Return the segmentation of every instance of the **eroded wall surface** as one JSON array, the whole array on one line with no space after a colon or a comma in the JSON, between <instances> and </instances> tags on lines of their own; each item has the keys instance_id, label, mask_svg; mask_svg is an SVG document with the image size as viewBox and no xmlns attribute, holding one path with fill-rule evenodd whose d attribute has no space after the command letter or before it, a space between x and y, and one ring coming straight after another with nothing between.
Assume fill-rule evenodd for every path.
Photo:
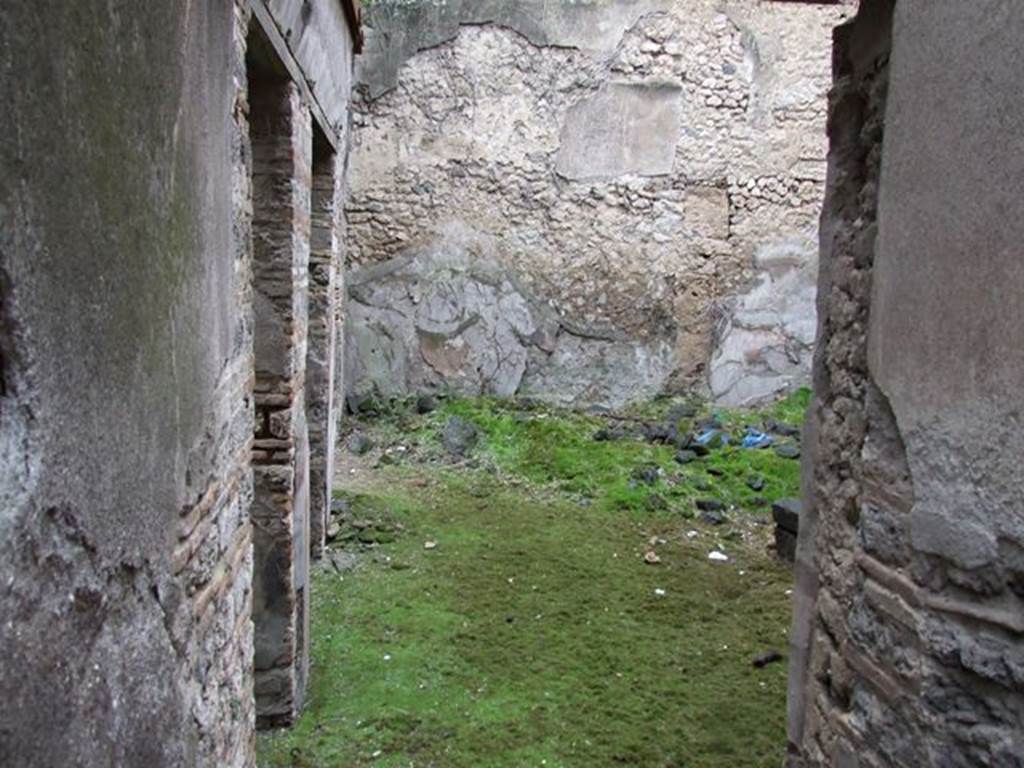
<instances>
[{"instance_id":1,"label":"eroded wall surface","mask_svg":"<svg viewBox=\"0 0 1024 768\"><path fill-rule=\"evenodd\" d=\"M0 251L0 692L0 764L24 766L254 766L254 600L288 603L285 649L260 671L288 669L286 721L300 708L305 658L310 465L329 466L337 388L340 273L336 221L344 158L352 44L342 4L225 0L211 3L11 2L0 8ZM281 505L273 524L289 528L284 557L263 558L259 589L254 589L254 516L253 459ZM287 92L289 141L274 142L266 111L250 103L248 53L283 55L270 67ZM310 160L313 120L336 139L330 162L316 169L316 187L330 191L313 199ZM317 386L328 394L306 409L304 372L308 353L319 364ZM316 293L306 298L312 217L316 219ZM259 205L260 262L254 271L254 194ZM266 470L273 463L292 475L276 486ZM306 334L309 300L316 304L315 333ZM322 488L313 511L325 515L328 493Z\"/></svg>"},{"instance_id":2,"label":"eroded wall surface","mask_svg":"<svg viewBox=\"0 0 1024 768\"><path fill-rule=\"evenodd\" d=\"M347 217L347 262L352 271L348 367L350 390L394 394L430 388L529 394L564 403L613 405L696 384L729 404L760 399L808 380L813 335L817 224L825 174L825 116L832 28L846 13L842 7L740 0L617 0L613 2L385 2L369 8L366 53L361 57ZM484 271L512 289L511 302L540 309L530 321L492 322L478 304L494 287L478 278ZM502 350L480 350L499 336ZM424 287L445 282L444 292Z\"/></svg>"},{"instance_id":3,"label":"eroded wall surface","mask_svg":"<svg viewBox=\"0 0 1024 768\"><path fill-rule=\"evenodd\" d=\"M999 2L959 3L865 0L857 20L837 35L836 88L830 120L831 167L822 228L821 317L812 416L805 439L805 511L798 549L798 586L790 674L790 765L874 768L884 766L1024 766L1024 543L1019 386L1024 370L1018 297L1024 292L1023 221L1016 214L1024 188L1024 159L1017 141L1024 123L1024 105L1018 97L1022 55L1015 42L1024 30L1024 6Z\"/></svg>"},{"instance_id":4,"label":"eroded wall surface","mask_svg":"<svg viewBox=\"0 0 1024 768\"><path fill-rule=\"evenodd\" d=\"M244 766L253 764L250 499L252 331L244 104L246 11L232 3L15 2L0 7L0 160L0 329L3 385L0 398L0 692L5 707L0 732L0 764L22 766Z\"/></svg>"}]
</instances>

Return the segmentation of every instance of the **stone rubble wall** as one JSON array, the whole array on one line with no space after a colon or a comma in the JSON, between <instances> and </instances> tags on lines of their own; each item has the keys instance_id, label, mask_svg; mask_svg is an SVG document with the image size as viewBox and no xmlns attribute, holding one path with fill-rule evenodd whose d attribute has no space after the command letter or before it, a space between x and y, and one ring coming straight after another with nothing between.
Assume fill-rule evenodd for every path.
<instances>
[{"instance_id":1,"label":"stone rubble wall","mask_svg":"<svg viewBox=\"0 0 1024 768\"><path fill-rule=\"evenodd\" d=\"M250 119L252 123L255 356L255 436L252 458L256 490L252 510L256 572L254 577L255 683L258 724L268 727L289 724L301 710L308 668L308 568L310 547L309 526L309 437L305 401L308 330L308 267L310 260L312 173L312 118L295 84L273 82L251 86Z\"/></svg>"},{"instance_id":2,"label":"stone rubble wall","mask_svg":"<svg viewBox=\"0 0 1024 768\"><path fill-rule=\"evenodd\" d=\"M751 402L807 382L810 366L817 225L825 175L825 114L831 29L848 11L841 7L735 0L618 0L608 3L385 2L368 8L366 52L359 63L347 220L346 262L360 290L350 296L348 387L357 394L451 387L462 392L513 391L571 404L617 405L671 389L707 385L723 403ZM448 376L429 366L414 333L391 339L385 331L396 313L406 316L416 290L395 285L408 256L426 269L428 260L466 253L501 272L528 305L544 306L557 323L549 345L520 336L514 356L528 360L518 379L503 377L499 389L468 365ZM363 304L372 267L389 263L389 299L403 305ZM416 327L474 316L471 297L450 294L448 314L417 316ZM449 360L477 342L457 333L445 340ZM474 325L481 340L493 337L494 327ZM643 381L635 382L632 362L643 361Z\"/></svg>"},{"instance_id":3,"label":"stone rubble wall","mask_svg":"<svg viewBox=\"0 0 1024 768\"><path fill-rule=\"evenodd\" d=\"M1024 7L994 3L928 5L900 0L865 0L855 21L838 30L830 121L830 172L823 219L819 339L815 362L815 397L805 435L804 510L800 525L789 700L790 767L973 766L1024 767L1024 541L1018 384L1024 372L1024 354L1008 340L1020 337L1022 317L1010 307L1024 289L1018 245L1024 235L1020 218L1003 216L1021 199L1024 167L1015 139L1024 120L1018 89L1020 59L1013 42L1024 30Z\"/></svg>"}]
</instances>

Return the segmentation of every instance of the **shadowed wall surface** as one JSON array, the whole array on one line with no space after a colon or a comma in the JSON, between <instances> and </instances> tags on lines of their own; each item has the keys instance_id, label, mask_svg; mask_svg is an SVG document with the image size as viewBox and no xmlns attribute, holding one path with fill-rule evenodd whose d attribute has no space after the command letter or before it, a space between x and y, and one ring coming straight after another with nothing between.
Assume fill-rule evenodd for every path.
<instances>
[{"instance_id":1,"label":"shadowed wall surface","mask_svg":"<svg viewBox=\"0 0 1024 768\"><path fill-rule=\"evenodd\" d=\"M1024 290L1020 249L1024 228L1018 211L1024 190L1024 162L1017 139L1024 128L1024 105L1018 97L1022 56L1014 41L1024 32L1024 7L1009 2L947 3L864 1L857 21L837 32L836 85L830 120L831 170L822 228L821 320L805 479L806 516L800 530L797 607L790 684L790 735L793 766L1024 766L1021 720L1024 706L1024 518L1021 514L1020 384L1024 363L1018 339L1024 327L1017 300Z\"/></svg>"}]
</instances>

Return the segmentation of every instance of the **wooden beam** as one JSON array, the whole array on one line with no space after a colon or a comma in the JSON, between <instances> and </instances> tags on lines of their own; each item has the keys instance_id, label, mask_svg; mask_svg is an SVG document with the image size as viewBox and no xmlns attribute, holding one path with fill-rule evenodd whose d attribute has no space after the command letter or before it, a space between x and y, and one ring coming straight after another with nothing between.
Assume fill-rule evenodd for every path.
<instances>
[{"instance_id":1,"label":"wooden beam","mask_svg":"<svg viewBox=\"0 0 1024 768\"><path fill-rule=\"evenodd\" d=\"M339 152L339 143L335 127L330 124L323 109L306 79L304 72L298 63L268 8L263 0L249 0L251 9L263 32L292 81L297 85L310 108L311 114L335 152Z\"/></svg>"}]
</instances>

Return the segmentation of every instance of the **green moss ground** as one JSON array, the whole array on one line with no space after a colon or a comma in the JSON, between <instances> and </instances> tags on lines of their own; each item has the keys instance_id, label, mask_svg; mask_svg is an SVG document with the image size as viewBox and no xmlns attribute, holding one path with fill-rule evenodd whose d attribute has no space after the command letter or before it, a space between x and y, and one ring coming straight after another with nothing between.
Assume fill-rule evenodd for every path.
<instances>
[{"instance_id":1,"label":"green moss ground","mask_svg":"<svg viewBox=\"0 0 1024 768\"><path fill-rule=\"evenodd\" d=\"M322 567L313 579L312 680L305 714L293 729L260 738L261 766L413 766L421 768L664 766L751 768L780 765L784 754L785 664L754 669L751 658L771 648L785 650L792 574L765 550L770 534L763 504L744 482L752 472L765 478L765 499L796 494L797 464L768 452L725 448L698 465L677 466L672 449L631 440L597 443L591 435L606 419L481 400L446 401L433 415L415 416L407 409L393 410L368 428L382 444L401 443L403 463L359 472L349 484L356 517L386 514L404 527L397 539L363 554L359 567L343 576ZM484 434L470 467L441 464L437 433L453 413L473 420ZM798 423L807 399L802 392L765 414L721 413L721 422L734 429L767 417ZM728 524L713 528L691 520L694 499L718 498L730 505ZM664 471L653 487L631 481L636 467L656 464ZM642 556L652 540L661 563L647 566ZM726 564L707 560L712 548L729 554ZM667 402L631 416L660 416Z\"/></svg>"}]
</instances>

